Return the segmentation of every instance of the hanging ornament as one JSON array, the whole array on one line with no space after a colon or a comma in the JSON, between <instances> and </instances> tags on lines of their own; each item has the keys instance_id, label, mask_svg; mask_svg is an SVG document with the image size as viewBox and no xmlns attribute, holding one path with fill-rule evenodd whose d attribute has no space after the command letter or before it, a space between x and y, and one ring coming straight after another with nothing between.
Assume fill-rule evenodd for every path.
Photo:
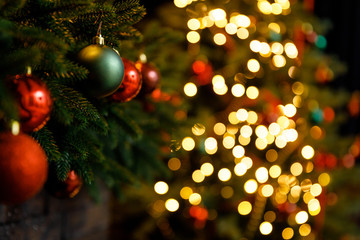
<instances>
[{"instance_id":1,"label":"hanging ornament","mask_svg":"<svg viewBox=\"0 0 360 240\"><path fill-rule=\"evenodd\" d=\"M81 178L76 174L74 170L71 170L67 175L67 177L65 181L59 181L57 177L55 172L51 172L47 181L45 185L45 189L52 195L55 197L60 198L72 198L76 196L79 192L82 186L83 182Z\"/></svg>"},{"instance_id":2,"label":"hanging ornament","mask_svg":"<svg viewBox=\"0 0 360 240\"><path fill-rule=\"evenodd\" d=\"M78 54L77 58L79 63L85 67L89 70L88 78L86 82L82 82L79 88L87 94L98 98L102 98L110 95L116 91L120 86L123 80L124 76L124 66L123 62L121 58L113 49L108 47L104 45L104 38L102 37L100 32L101 28L101 24L100 23L98 34L95 38L95 44L90 45L82 49Z\"/></svg>"},{"instance_id":3,"label":"hanging ornament","mask_svg":"<svg viewBox=\"0 0 360 240\"><path fill-rule=\"evenodd\" d=\"M142 76L142 86L139 95L145 95L151 93L158 86L160 79L160 74L156 67L155 67L151 64L146 62L146 56L142 54L140 57L141 61L136 62L135 66L140 72Z\"/></svg>"},{"instance_id":4,"label":"hanging ornament","mask_svg":"<svg viewBox=\"0 0 360 240\"><path fill-rule=\"evenodd\" d=\"M48 166L47 157L44 151L36 141L28 135L20 133L19 135L14 135L10 132L0 133L0 203L8 205L19 204L31 198L41 190L46 180L48 171Z\"/></svg>"},{"instance_id":5,"label":"hanging ornament","mask_svg":"<svg viewBox=\"0 0 360 240\"><path fill-rule=\"evenodd\" d=\"M199 85L206 85L211 83L213 75L214 75L212 66L208 61L200 60L196 60L192 65L192 69L195 75L195 79L196 78Z\"/></svg>"},{"instance_id":6,"label":"hanging ornament","mask_svg":"<svg viewBox=\"0 0 360 240\"><path fill-rule=\"evenodd\" d=\"M27 74L21 75L17 75L10 79L10 87L16 98L18 103L21 127L21 131L25 132L29 132L36 131L42 128L50 118L50 113L52 108L53 102L51 98L50 93L45 84L38 78L32 75L29 71Z\"/></svg>"},{"instance_id":7,"label":"hanging ornament","mask_svg":"<svg viewBox=\"0 0 360 240\"><path fill-rule=\"evenodd\" d=\"M124 78L118 90L110 96L111 99L118 102L125 102L129 101L135 97L139 92L141 88L142 84L142 78L140 73L133 62L125 58L122 58L123 64L124 62L124 67L125 71Z\"/></svg>"}]
</instances>

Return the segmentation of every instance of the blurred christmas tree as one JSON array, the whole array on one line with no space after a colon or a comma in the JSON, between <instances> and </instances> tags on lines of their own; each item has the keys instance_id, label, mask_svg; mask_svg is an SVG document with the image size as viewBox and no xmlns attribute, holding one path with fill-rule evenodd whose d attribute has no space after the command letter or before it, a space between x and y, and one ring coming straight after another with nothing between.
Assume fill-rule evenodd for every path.
<instances>
[{"instance_id":1,"label":"blurred christmas tree","mask_svg":"<svg viewBox=\"0 0 360 240\"><path fill-rule=\"evenodd\" d=\"M187 51L192 60L188 79L184 84L184 94L192 102L188 118L193 120L193 127L188 129L186 136L172 145L173 157L168 160L168 166L174 177L159 179L153 189L145 187L140 202L149 203L147 210L156 222L140 213L136 219L137 227L125 237L137 239L149 238L154 239L355 239L359 235L357 219L358 213L357 203L349 203L359 197L355 190L357 171L355 160L359 155L358 141L344 132L342 127L358 108L358 98L345 89L330 84L339 74L346 72L346 67L333 56L327 55L324 51L327 45L325 35L330 23L317 19L313 13L313 1L264 0L254 1L190 1L174 0L175 7L168 4L159 10L159 18L171 27L183 31L187 41ZM141 212L128 210L130 217ZM134 199L139 199L139 195L134 192ZM130 220L125 217L123 224Z\"/></svg>"}]
</instances>

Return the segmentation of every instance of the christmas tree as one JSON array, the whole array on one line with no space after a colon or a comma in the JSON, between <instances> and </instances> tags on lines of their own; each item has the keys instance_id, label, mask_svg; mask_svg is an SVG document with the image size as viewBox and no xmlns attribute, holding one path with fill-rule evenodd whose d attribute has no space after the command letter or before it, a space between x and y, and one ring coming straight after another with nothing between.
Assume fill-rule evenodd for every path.
<instances>
[{"instance_id":1,"label":"christmas tree","mask_svg":"<svg viewBox=\"0 0 360 240\"><path fill-rule=\"evenodd\" d=\"M345 72L346 67L335 57L325 53L327 42L325 35L330 26L328 22L320 20L313 15L313 2L309 1L181 1L174 0L174 6L166 5L158 11L159 18L165 23L184 32L188 53L192 60L191 73L184 85L184 95L192 102L188 118L193 120L193 126L187 130L187 135L175 144L173 157L168 160L168 167L175 175L169 179L164 178L154 184L154 189L147 188L143 190L151 203L147 209L152 218L140 217L144 230L130 232L127 237L140 239L148 234L150 226L154 227L151 237L158 239L338 239L358 236L356 221L346 226L340 222L347 222L358 214L350 198L356 197L352 190L354 186L350 183L344 190L345 182L357 183L355 160L359 155L357 140L347 134L344 125L358 108L356 97L344 87L334 84L334 79ZM129 215L136 215L139 211L129 211ZM138 199L140 195L134 194L134 199Z\"/></svg>"},{"instance_id":2,"label":"christmas tree","mask_svg":"<svg viewBox=\"0 0 360 240\"><path fill-rule=\"evenodd\" d=\"M350 116L358 116L358 96L334 85L333 80L347 68L336 58L325 53L327 42L325 35L330 25L313 16L313 1L264 0L252 1L197 1L177 0L156 8L157 17L143 19L147 11L138 0L120 1L60 1L31 0L27 1L3 1L0 10L1 53L4 58L0 73L0 202L8 205L24 203L44 187L48 193L59 198L75 197L82 185L96 200L99 196L96 185L102 181L122 202L115 202L114 215L122 216L113 224L122 230L110 238L147 239L350 239L359 235L356 219L358 215L357 204L348 204L359 197L355 190L358 170L354 161L359 155L359 140L352 134L344 134L344 125Z\"/></svg>"}]
</instances>

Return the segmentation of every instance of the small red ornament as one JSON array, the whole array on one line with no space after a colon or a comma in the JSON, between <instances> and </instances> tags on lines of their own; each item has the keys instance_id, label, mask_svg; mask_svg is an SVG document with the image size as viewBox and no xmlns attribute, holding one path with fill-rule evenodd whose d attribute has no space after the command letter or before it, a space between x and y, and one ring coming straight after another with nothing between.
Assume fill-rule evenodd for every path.
<instances>
[{"instance_id":1,"label":"small red ornament","mask_svg":"<svg viewBox=\"0 0 360 240\"><path fill-rule=\"evenodd\" d=\"M159 83L160 79L160 74L158 70L152 65L148 63L136 62L135 66L140 72L142 76L142 82L143 80L142 86L140 92L141 95L151 93L156 88Z\"/></svg>"},{"instance_id":2,"label":"small red ornament","mask_svg":"<svg viewBox=\"0 0 360 240\"><path fill-rule=\"evenodd\" d=\"M45 189L52 195L55 197L60 198L72 198L76 196L79 192L82 186L83 182L81 178L76 174L74 170L71 170L67 175L67 177L65 181L61 181L57 179L56 174L55 172L52 172L49 176L48 180L45 185Z\"/></svg>"},{"instance_id":3,"label":"small red ornament","mask_svg":"<svg viewBox=\"0 0 360 240\"><path fill-rule=\"evenodd\" d=\"M192 69L195 75L195 79L196 78L199 85L206 85L211 83L213 75L214 75L212 65L208 62L200 60L196 60L192 65Z\"/></svg>"},{"instance_id":4,"label":"small red ornament","mask_svg":"<svg viewBox=\"0 0 360 240\"><path fill-rule=\"evenodd\" d=\"M48 171L48 166L47 157L44 151L36 141L28 135L20 133L19 135L14 135L10 132L0 133L0 203L10 205L15 204L19 204L31 198L41 190L46 180Z\"/></svg>"},{"instance_id":5,"label":"small red ornament","mask_svg":"<svg viewBox=\"0 0 360 240\"><path fill-rule=\"evenodd\" d=\"M110 96L111 99L118 102L125 102L129 101L135 97L139 92L141 88L142 84L142 78L140 73L138 69L136 68L134 63L127 59L123 58L122 59L125 68L124 71L125 71L124 78L118 90Z\"/></svg>"},{"instance_id":6,"label":"small red ornament","mask_svg":"<svg viewBox=\"0 0 360 240\"><path fill-rule=\"evenodd\" d=\"M29 132L36 131L42 128L50 118L50 113L52 108L53 102L51 98L50 93L45 84L38 78L30 74L25 74L23 75L17 75L11 79L11 88L14 93L18 103L21 127L21 131L25 132Z\"/></svg>"}]
</instances>

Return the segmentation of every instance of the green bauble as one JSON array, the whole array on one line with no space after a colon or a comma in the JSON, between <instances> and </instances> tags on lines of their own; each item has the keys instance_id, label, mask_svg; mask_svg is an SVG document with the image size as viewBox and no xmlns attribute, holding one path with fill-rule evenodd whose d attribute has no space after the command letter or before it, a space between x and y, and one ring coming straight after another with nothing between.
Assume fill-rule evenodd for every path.
<instances>
[{"instance_id":1,"label":"green bauble","mask_svg":"<svg viewBox=\"0 0 360 240\"><path fill-rule=\"evenodd\" d=\"M116 91L120 86L123 80L124 76L124 66L121 57L112 49L108 47L96 44L85 47L81 50L78 55L78 62L89 70L89 74L88 78L86 82L82 82L80 88L87 94L98 98L102 98L110 95Z\"/></svg>"}]
</instances>

